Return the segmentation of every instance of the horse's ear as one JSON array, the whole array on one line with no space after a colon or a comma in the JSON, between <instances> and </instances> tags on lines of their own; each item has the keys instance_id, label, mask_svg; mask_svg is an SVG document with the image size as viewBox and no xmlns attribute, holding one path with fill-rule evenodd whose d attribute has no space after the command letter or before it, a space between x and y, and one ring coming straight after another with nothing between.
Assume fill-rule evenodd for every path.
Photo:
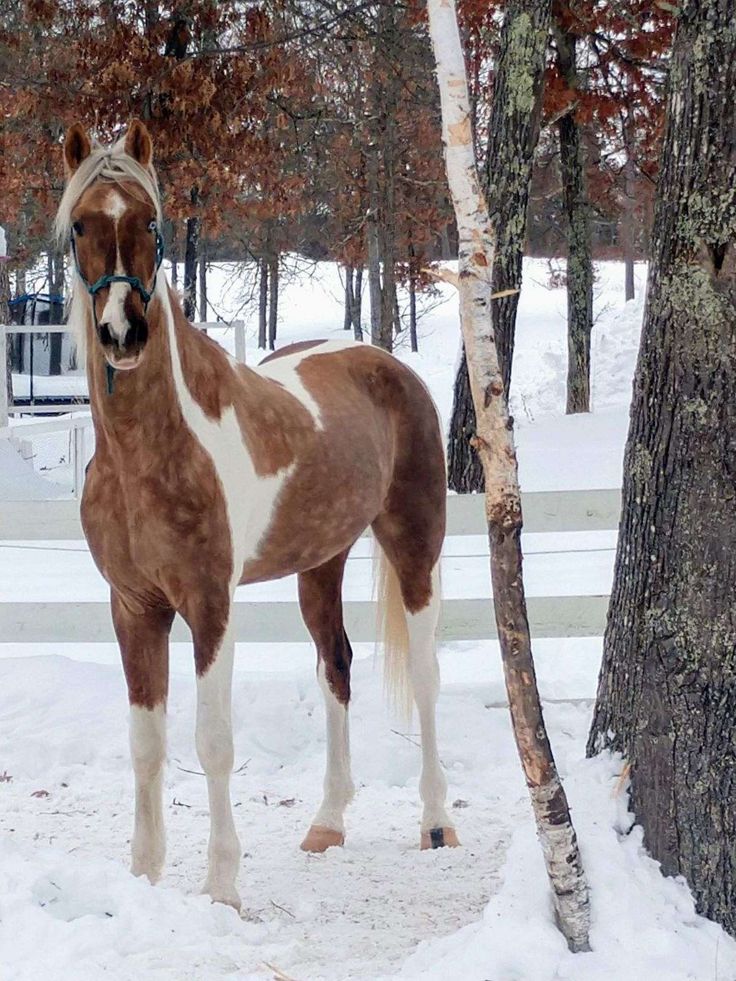
<instances>
[{"instance_id":1,"label":"horse's ear","mask_svg":"<svg viewBox=\"0 0 736 981\"><path fill-rule=\"evenodd\" d=\"M125 152L142 166L147 167L151 162L153 153L152 140L149 132L145 124L135 117L129 124L124 143Z\"/></svg>"},{"instance_id":2,"label":"horse's ear","mask_svg":"<svg viewBox=\"0 0 736 981\"><path fill-rule=\"evenodd\" d=\"M69 176L75 173L81 163L89 156L92 147L90 139L84 127L79 123L75 123L66 133L64 145L64 156L66 169Z\"/></svg>"}]
</instances>

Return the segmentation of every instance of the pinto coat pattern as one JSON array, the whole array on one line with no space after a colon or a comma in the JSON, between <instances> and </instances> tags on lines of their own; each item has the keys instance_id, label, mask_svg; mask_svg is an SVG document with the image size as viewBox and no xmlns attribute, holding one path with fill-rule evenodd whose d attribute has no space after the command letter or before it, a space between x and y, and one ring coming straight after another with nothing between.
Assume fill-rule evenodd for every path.
<instances>
[{"instance_id":1,"label":"pinto coat pattern","mask_svg":"<svg viewBox=\"0 0 736 981\"><path fill-rule=\"evenodd\" d=\"M436 748L435 706L439 685L434 636L439 612L439 561L445 523L445 463L437 413L426 389L414 373L384 352L368 346L316 341L285 348L254 369L234 362L218 345L189 324L156 262L156 237L161 215L148 130L133 120L125 137L110 149L93 145L80 125L72 127L64 142L68 181L56 229L73 234L78 272L71 311L83 338L97 449L88 469L82 504L82 522L92 555L110 587L113 620L120 647L131 707L131 749L137 787L131 871L155 881L162 872L165 854L162 802L169 631L178 612L192 631L197 682L196 748L208 783L211 823L206 891L215 900L240 907L236 886L240 849L231 810L229 784L232 767L231 684L234 647L231 614L236 585L298 574L299 604L318 653L318 679L326 700L327 762L323 801L301 847L317 852L344 842L344 811L353 794L348 737L351 649L343 624L341 590L345 562L352 545L369 525L380 545L395 680L406 679L417 706L422 732L422 847L458 843L445 807L446 784ZM90 295L84 287L106 275L121 278ZM151 300L127 278L151 286Z\"/></svg>"}]
</instances>

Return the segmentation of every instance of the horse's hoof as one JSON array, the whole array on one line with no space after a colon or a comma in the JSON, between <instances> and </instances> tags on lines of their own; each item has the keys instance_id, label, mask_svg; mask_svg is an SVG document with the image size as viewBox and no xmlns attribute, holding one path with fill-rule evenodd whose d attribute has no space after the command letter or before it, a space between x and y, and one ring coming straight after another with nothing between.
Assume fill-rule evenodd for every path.
<instances>
[{"instance_id":1,"label":"horse's hoof","mask_svg":"<svg viewBox=\"0 0 736 981\"><path fill-rule=\"evenodd\" d=\"M217 903L231 907L239 913L241 909L241 900L239 895L234 888L213 888L206 884L201 893L209 896L213 903Z\"/></svg>"},{"instance_id":2,"label":"horse's hoof","mask_svg":"<svg viewBox=\"0 0 736 981\"><path fill-rule=\"evenodd\" d=\"M421 837L420 850L434 849L444 847L458 847L460 844L455 829L451 827L444 827L440 828L436 828L421 833Z\"/></svg>"},{"instance_id":3,"label":"horse's hoof","mask_svg":"<svg viewBox=\"0 0 736 981\"><path fill-rule=\"evenodd\" d=\"M300 846L302 851L314 853L321 853L334 846L344 846L345 837L343 833L323 826L316 825L312 825Z\"/></svg>"}]
</instances>

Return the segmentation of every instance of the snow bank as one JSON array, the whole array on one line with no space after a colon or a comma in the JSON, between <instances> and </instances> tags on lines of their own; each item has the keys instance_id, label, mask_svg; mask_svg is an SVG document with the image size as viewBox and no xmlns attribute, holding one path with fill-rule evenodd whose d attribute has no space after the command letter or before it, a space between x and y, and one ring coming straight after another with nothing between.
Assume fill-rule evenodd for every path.
<instances>
[{"instance_id":1,"label":"snow bank","mask_svg":"<svg viewBox=\"0 0 736 981\"><path fill-rule=\"evenodd\" d=\"M403 979L483 981L701 981L731 981L736 975L736 943L717 925L695 913L693 900L684 879L663 878L659 865L648 856L642 844L642 831L627 808L626 788L620 788L621 759L606 753L593 760L578 761L564 779L591 888L592 921L590 953L571 954L554 924L544 865L531 821L524 821L514 834L503 871L503 884L491 899L480 922L467 927L448 938L422 943L396 977Z\"/></svg>"}]
</instances>

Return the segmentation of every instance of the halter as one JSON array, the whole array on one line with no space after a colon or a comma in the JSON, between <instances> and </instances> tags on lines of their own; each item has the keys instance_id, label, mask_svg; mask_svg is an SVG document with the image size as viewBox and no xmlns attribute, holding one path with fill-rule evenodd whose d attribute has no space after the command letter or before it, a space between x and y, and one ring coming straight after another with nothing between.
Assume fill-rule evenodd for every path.
<instances>
[{"instance_id":1,"label":"halter","mask_svg":"<svg viewBox=\"0 0 736 981\"><path fill-rule=\"evenodd\" d=\"M149 225L149 230L155 234L156 242L156 261L150 290L146 289L139 277L116 275L104 275L92 284L88 283L81 271L78 259L74 230L71 230L71 247L77 274L88 293L93 299L92 308L95 330L98 325L96 306L94 300L97 293L103 288L117 282L128 284L139 293L143 303L145 313L154 293L157 275L162 263L164 255L164 241L156 222L152 221ZM107 390L109 395L113 395L115 369L107 362L106 367Z\"/></svg>"},{"instance_id":2,"label":"halter","mask_svg":"<svg viewBox=\"0 0 736 981\"><path fill-rule=\"evenodd\" d=\"M144 312L147 308L154 293L157 275L163 260L164 252L164 241L156 223L151 221L148 229L156 235L156 262L150 291L146 289L141 280L137 277L117 275L104 275L92 284L88 283L81 271L78 259L74 231L71 232L71 246L76 270L79 277L89 294L94 298L101 289L113 283L119 282L128 284L139 293L144 305ZM97 327L97 319L95 305L93 301L93 315Z\"/></svg>"}]
</instances>

